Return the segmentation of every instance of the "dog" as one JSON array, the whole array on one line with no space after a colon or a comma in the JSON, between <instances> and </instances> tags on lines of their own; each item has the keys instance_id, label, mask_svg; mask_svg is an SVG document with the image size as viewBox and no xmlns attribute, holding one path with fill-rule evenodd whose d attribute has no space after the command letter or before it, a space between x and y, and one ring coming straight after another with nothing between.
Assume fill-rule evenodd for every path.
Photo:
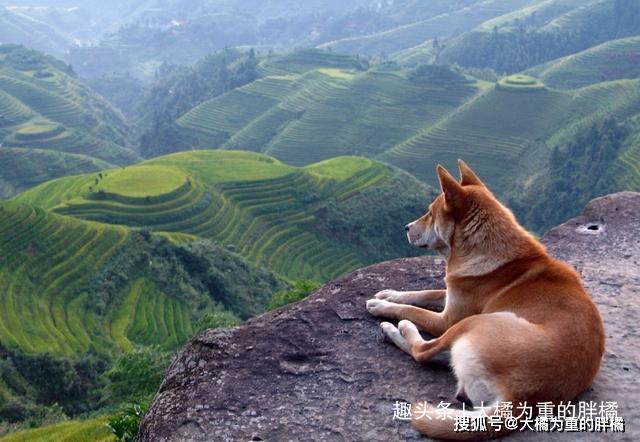
<instances>
[{"instance_id":1,"label":"dog","mask_svg":"<svg viewBox=\"0 0 640 442\"><path fill-rule=\"evenodd\" d=\"M450 350L452 368L458 382L456 398L470 405L490 404L483 412L490 416L502 402L511 402L515 413L516 405L525 402L530 405L545 402L556 404L572 400L592 383L600 368L605 342L603 323L597 308L584 289L579 274L568 264L550 257L543 246L517 222L511 211L501 204L469 166L459 159L460 182L439 164L436 169L442 191L429 206L426 214L405 226L409 244L438 252L446 259L445 289L405 292L385 289L366 302L366 309L374 316L400 320L397 327L388 321L380 324L384 336L423 365L441 351ZM418 418L413 407L412 425L431 438L457 440L496 437L509 431L488 429L481 432L455 432L455 417L462 414L461 410L441 419ZM444 298L444 309L441 313L422 308ZM419 331L427 332L436 338L424 340Z\"/></svg>"}]
</instances>

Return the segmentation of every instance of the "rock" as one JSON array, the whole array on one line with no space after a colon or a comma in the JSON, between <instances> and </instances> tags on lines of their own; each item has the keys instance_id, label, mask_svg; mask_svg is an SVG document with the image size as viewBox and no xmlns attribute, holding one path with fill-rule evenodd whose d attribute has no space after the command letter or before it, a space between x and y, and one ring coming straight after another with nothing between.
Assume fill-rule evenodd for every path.
<instances>
[{"instance_id":1,"label":"rock","mask_svg":"<svg viewBox=\"0 0 640 442\"><path fill-rule=\"evenodd\" d=\"M142 423L140 435L142 441L183 440L247 441L348 440L386 441L422 439L407 422L392 419L395 401L455 402L455 379L448 369L446 355L437 363L421 367L393 345L383 341L378 325L380 320L372 317L365 311L365 301L384 287L405 290L443 287L444 263L441 258L427 256L413 259L399 259L367 267L326 285L303 301L257 317L236 328L209 330L191 340L175 359L167 371L166 378ZM607 338L605 358L597 381L578 399L597 401L616 401L627 428L626 433L606 436L618 440L632 440L637 438L640 363L637 326L640 311L640 193L623 192L596 199L589 203L583 214L551 230L542 239L552 255L570 262L582 273L585 284L603 315ZM602 440L605 435L600 433L553 433L544 435L545 440ZM513 433L509 439L530 440L541 436L533 432Z\"/></svg>"}]
</instances>

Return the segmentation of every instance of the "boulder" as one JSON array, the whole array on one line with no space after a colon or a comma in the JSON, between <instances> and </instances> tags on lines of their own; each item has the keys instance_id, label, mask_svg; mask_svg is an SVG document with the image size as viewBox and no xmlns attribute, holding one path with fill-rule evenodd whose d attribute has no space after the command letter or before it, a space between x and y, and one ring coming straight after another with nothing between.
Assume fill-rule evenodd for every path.
<instances>
[{"instance_id":1,"label":"boulder","mask_svg":"<svg viewBox=\"0 0 640 442\"><path fill-rule=\"evenodd\" d=\"M286 441L311 440L386 441L423 439L407 422L393 418L394 403L422 401L455 403L455 380L448 367L447 355L443 354L432 364L421 366L395 346L384 341L378 325L380 320L368 315L364 303L378 291L387 288L405 290L443 287L444 261L434 255L417 258L393 260L363 268L326 285L303 301L254 318L235 328L209 330L192 339L176 357L141 426L140 437L143 441L183 440L247 441L252 440ZM585 285L598 306L605 322L607 342L602 368L594 384L578 398L587 401L618 401L618 414L625 419L627 433L611 435L596 433L548 433L544 440L601 440L606 437L618 440L638 439L639 368L638 323L640 316L640 193L624 192L595 199L588 204L583 214L549 231L542 240L552 255L572 263L583 276ZM537 440L541 435L531 432L517 432L507 437L514 440Z\"/></svg>"}]
</instances>

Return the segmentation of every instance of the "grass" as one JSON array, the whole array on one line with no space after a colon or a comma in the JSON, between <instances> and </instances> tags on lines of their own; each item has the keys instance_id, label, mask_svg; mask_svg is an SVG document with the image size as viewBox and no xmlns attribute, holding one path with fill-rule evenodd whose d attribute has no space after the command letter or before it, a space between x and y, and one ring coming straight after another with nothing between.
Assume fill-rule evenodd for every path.
<instances>
[{"instance_id":1,"label":"grass","mask_svg":"<svg viewBox=\"0 0 640 442\"><path fill-rule=\"evenodd\" d=\"M35 429L19 431L0 438L0 442L48 442L52 441L61 442L111 442L116 439L106 426L107 418L102 417L82 421L72 420Z\"/></svg>"},{"instance_id":2,"label":"grass","mask_svg":"<svg viewBox=\"0 0 640 442\"><path fill-rule=\"evenodd\" d=\"M331 179L342 182L348 179L357 173L362 172L368 169L372 166L373 162L371 161L364 160L360 157L340 157L338 158L334 158L313 164L305 168L306 171L322 179Z\"/></svg>"},{"instance_id":3,"label":"grass","mask_svg":"<svg viewBox=\"0 0 640 442\"><path fill-rule=\"evenodd\" d=\"M200 147L220 146L224 149L240 149L265 153L293 166L312 166L320 170L322 162L333 157L359 155L392 163L433 186L437 186L434 169L439 162L454 169L457 158L466 158L499 193L509 191L521 170L532 170L529 165L543 159L551 147L571 139L581 125L589 125L611 115L624 120L638 110L638 80L624 78L571 89L550 87L543 82L545 67L504 77L496 85L471 79L445 68L421 66L415 69L377 68L362 72L329 65L322 66L323 60L313 61L314 53L305 53L305 69L299 69L296 63L288 70L283 60L278 60L279 71L241 88L203 103L180 118L177 123L187 131L200 134ZM634 47L635 38L609 43L609 53L598 48L597 53L615 54L618 47ZM271 62L265 61L262 68L267 69ZM626 73L634 70L623 66Z\"/></svg>"},{"instance_id":4,"label":"grass","mask_svg":"<svg viewBox=\"0 0 640 442\"><path fill-rule=\"evenodd\" d=\"M130 171L125 168L114 170L107 174L101 179L95 189L130 197L141 197L161 195L175 190L179 187L184 184L188 176L177 169L165 166L142 166L133 168Z\"/></svg>"},{"instance_id":5,"label":"grass","mask_svg":"<svg viewBox=\"0 0 640 442\"><path fill-rule=\"evenodd\" d=\"M21 194L16 200L52 209L59 213L84 219L149 229L174 235L186 234L211 239L228 246L252 262L262 265L288 278L327 280L360 266L364 263L361 252L353 245L339 242L316 228L316 208L333 199L340 204L347 204L350 197L370 188L381 185L394 174L389 168L371 160L356 157L336 158L303 168L291 167L264 155L250 152L211 150L179 153L151 160L139 165L116 170L123 180L150 173L149 182L162 182L165 171L178 172L182 184L186 175L190 183L158 199L124 198L107 184L116 171L105 171L105 188L111 191L98 199L88 188L95 182L95 174L58 179ZM131 337L124 332L129 329L125 319L118 319L115 334L123 342ZM134 336L150 336L147 332L136 329ZM172 315L179 317L180 306L175 306ZM163 340L164 332L155 332L156 339ZM144 193L157 194L161 192L148 188ZM133 298L128 298L128 303L134 304Z\"/></svg>"},{"instance_id":6,"label":"grass","mask_svg":"<svg viewBox=\"0 0 640 442\"><path fill-rule=\"evenodd\" d=\"M617 184L623 189L637 192L640 187L640 142L636 141L634 145L628 148L619 158L612 167L612 171L611 175L616 178Z\"/></svg>"}]
</instances>

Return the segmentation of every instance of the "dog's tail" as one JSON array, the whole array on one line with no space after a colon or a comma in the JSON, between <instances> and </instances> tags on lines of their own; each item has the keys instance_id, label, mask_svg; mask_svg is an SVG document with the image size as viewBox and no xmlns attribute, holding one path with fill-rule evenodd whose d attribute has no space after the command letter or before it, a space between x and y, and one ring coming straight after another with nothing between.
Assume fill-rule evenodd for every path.
<instances>
[{"instance_id":1,"label":"dog's tail","mask_svg":"<svg viewBox=\"0 0 640 442\"><path fill-rule=\"evenodd\" d=\"M446 410L439 410L428 404L412 404L412 426L429 438L444 440L481 440L503 436L514 430L509 430L504 427L504 421L498 417L494 416L491 420L492 425L488 422L488 418L482 418L482 416L493 416L497 408L497 404L472 411L465 411L456 409ZM468 431L472 425L466 425L462 422L469 422L475 419L484 420L485 424L484 428L479 431Z\"/></svg>"}]
</instances>

